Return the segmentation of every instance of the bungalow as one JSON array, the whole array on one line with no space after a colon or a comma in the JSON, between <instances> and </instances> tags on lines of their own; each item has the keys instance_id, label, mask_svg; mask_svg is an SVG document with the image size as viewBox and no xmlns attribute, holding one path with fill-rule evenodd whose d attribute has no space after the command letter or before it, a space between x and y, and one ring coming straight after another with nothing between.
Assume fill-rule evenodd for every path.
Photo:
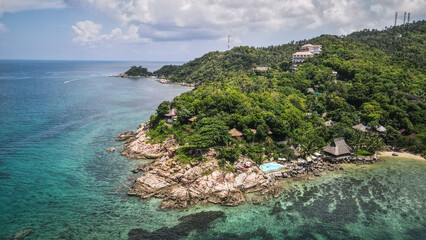
<instances>
[{"instance_id":1,"label":"bungalow","mask_svg":"<svg viewBox=\"0 0 426 240\"><path fill-rule=\"evenodd\" d=\"M175 108L171 108L169 112L170 113L164 114L166 122L166 123L171 124L173 124L177 119L177 112Z\"/></svg>"},{"instance_id":2,"label":"bungalow","mask_svg":"<svg viewBox=\"0 0 426 240\"><path fill-rule=\"evenodd\" d=\"M367 132L367 126L366 126L361 123L360 124L353 126L352 127L352 128L363 132Z\"/></svg>"},{"instance_id":3,"label":"bungalow","mask_svg":"<svg viewBox=\"0 0 426 240\"><path fill-rule=\"evenodd\" d=\"M243 133L239 131L235 128L232 129L228 132L232 135L231 136L237 139L241 139L243 135Z\"/></svg>"},{"instance_id":4,"label":"bungalow","mask_svg":"<svg viewBox=\"0 0 426 240\"><path fill-rule=\"evenodd\" d=\"M323 151L326 153L335 157L339 157L352 154L352 150L347 144L344 139L345 138L335 138L331 144L325 147L324 147Z\"/></svg>"},{"instance_id":5,"label":"bungalow","mask_svg":"<svg viewBox=\"0 0 426 240\"><path fill-rule=\"evenodd\" d=\"M197 120L197 117L194 117L187 119L191 122L195 122L193 121Z\"/></svg>"}]
</instances>

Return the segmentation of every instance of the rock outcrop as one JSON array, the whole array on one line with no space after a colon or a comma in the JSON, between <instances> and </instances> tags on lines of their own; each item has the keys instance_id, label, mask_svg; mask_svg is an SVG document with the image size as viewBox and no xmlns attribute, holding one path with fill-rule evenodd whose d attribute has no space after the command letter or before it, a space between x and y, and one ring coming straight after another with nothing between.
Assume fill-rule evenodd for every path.
<instances>
[{"instance_id":1,"label":"rock outcrop","mask_svg":"<svg viewBox=\"0 0 426 240\"><path fill-rule=\"evenodd\" d=\"M234 164L234 171L230 172L219 168L215 151L212 147L204 156L205 162L192 162L188 164L181 163L176 160L175 151L179 147L172 136L160 144L152 143L147 135L149 124L141 124L135 132L127 132L117 136L117 141L124 141L124 147L121 151L122 155L134 159L154 159L151 163L141 164L133 173L144 172L135 181L127 195L137 196L143 199L149 199L153 197L163 199L161 208L165 209L172 208L184 208L198 203L205 204L211 203L229 206L237 206L247 201L245 194L255 192L267 195L262 198L269 198L269 194L276 197L283 191L275 181L284 178L302 178L313 179L326 171L344 170L338 164L342 163L371 164L379 160L377 156L365 157L357 157L351 156L339 158L325 157L321 158L283 162L284 167L276 171L265 173L249 159L243 156ZM260 198L251 198L254 204L258 204Z\"/></svg>"},{"instance_id":2,"label":"rock outcrop","mask_svg":"<svg viewBox=\"0 0 426 240\"><path fill-rule=\"evenodd\" d=\"M168 153L168 148L174 145L174 140L168 139L162 144L153 144L149 143L149 139L146 135L149 129L149 125L145 124L141 124L138 128L136 132L128 132L118 135L116 138L117 141L124 141L125 146L120 153L125 156L131 159L140 159L144 158L149 159L154 159L161 158L163 155Z\"/></svg>"},{"instance_id":3,"label":"rock outcrop","mask_svg":"<svg viewBox=\"0 0 426 240\"><path fill-rule=\"evenodd\" d=\"M149 143L149 137L146 135L150 126L146 124L141 124L138 128L136 132L127 132L117 136L117 141L124 141L125 147L121 150L121 154L129 158L136 159L146 158L147 159L156 159L152 162L147 164L143 164L133 171L135 173L144 172L142 176L138 177L131 188L128 192L129 195L138 196L145 200L154 197L164 199L160 208L182 208L199 203L212 203L230 206L236 206L247 201L244 193L259 192L267 193L270 187L276 183L274 177L265 177L262 171L252 163L253 166L242 171L235 172L229 172L219 169L217 161L213 156L215 153L213 149L204 155L209 161L186 164L177 162L174 157L177 146L173 138L169 138L161 144L157 144Z\"/></svg>"},{"instance_id":4,"label":"rock outcrop","mask_svg":"<svg viewBox=\"0 0 426 240\"><path fill-rule=\"evenodd\" d=\"M174 159L162 158L142 167L145 172L141 177L137 178L134 184L127 194L137 196L146 199L153 197L164 199L160 208L182 208L199 203L211 203L232 206L236 206L246 202L245 193L256 192L260 192L274 185L276 180L265 177L259 168L253 167L244 172L238 173L228 172L220 170L215 159L193 166L177 163Z\"/></svg>"}]
</instances>

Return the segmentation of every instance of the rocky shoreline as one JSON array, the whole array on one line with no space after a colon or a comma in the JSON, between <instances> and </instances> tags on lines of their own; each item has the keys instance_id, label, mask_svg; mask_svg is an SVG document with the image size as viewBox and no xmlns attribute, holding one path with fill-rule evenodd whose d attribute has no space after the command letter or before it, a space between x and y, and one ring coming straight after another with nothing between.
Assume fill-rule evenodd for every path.
<instances>
[{"instance_id":1,"label":"rocky shoreline","mask_svg":"<svg viewBox=\"0 0 426 240\"><path fill-rule=\"evenodd\" d=\"M132 76L125 73L120 73L122 74L115 75L111 75L108 77L124 78L156 78L153 76L142 75Z\"/></svg>"},{"instance_id":2,"label":"rocky shoreline","mask_svg":"<svg viewBox=\"0 0 426 240\"><path fill-rule=\"evenodd\" d=\"M339 163L371 164L380 160L376 156L368 157L356 157L350 156L337 159L333 158L319 158L309 161L301 159L294 161L281 162L285 167L275 171L264 173L256 164L246 157L242 156L234 165L235 171L231 172L219 168L216 158L216 153L213 148L202 156L208 161L202 162L194 162L187 164L176 161L175 152L178 146L172 137L159 144L151 144L146 134L149 129L149 124L141 124L135 132L130 131L117 135L117 141L124 141L124 147L121 151L122 155L132 159L155 159L151 162L140 166L132 172L136 173L142 172L141 176L137 177L127 195L137 196L143 199L149 199L153 197L163 199L160 208L165 209L180 209L200 203L205 205L210 203L231 206L236 206L251 200L252 203L257 204L266 199L279 196L281 188L278 180L285 178L292 178L313 179L327 171L343 170ZM257 193L248 200L247 193Z\"/></svg>"},{"instance_id":3,"label":"rocky shoreline","mask_svg":"<svg viewBox=\"0 0 426 240\"><path fill-rule=\"evenodd\" d=\"M156 81L162 84L170 84L177 85L194 88L194 87L199 84L193 83L177 82L173 82L169 80L164 78L158 79L158 77L156 76L146 76L142 75L132 76L125 73L120 73L122 74L115 75L111 75L108 77L123 78L135 78L133 79L140 78L150 78L157 79Z\"/></svg>"},{"instance_id":4,"label":"rocky shoreline","mask_svg":"<svg viewBox=\"0 0 426 240\"><path fill-rule=\"evenodd\" d=\"M158 82L162 84L171 84L183 86L187 87L191 87L193 88L198 84L193 83L177 82L173 82L167 79L164 78L156 80Z\"/></svg>"}]
</instances>

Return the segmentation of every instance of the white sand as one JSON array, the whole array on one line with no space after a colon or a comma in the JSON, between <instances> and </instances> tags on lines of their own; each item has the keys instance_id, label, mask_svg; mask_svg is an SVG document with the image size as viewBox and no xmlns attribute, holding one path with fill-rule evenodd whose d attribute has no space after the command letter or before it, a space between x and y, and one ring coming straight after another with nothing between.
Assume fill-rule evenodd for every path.
<instances>
[{"instance_id":1,"label":"white sand","mask_svg":"<svg viewBox=\"0 0 426 240\"><path fill-rule=\"evenodd\" d=\"M389 157L406 158L419 160L423 160L425 161L426 159L419 155L417 155L405 152L401 152L385 151L381 151L383 152L378 152L377 154L379 158L382 157ZM392 156L393 153L395 153L399 156Z\"/></svg>"}]
</instances>

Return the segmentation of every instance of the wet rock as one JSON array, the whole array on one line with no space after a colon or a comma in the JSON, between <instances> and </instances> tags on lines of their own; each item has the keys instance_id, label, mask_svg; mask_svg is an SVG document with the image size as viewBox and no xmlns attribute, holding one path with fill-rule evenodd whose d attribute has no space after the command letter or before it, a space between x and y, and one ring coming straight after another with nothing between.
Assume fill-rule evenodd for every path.
<instances>
[{"instance_id":1,"label":"wet rock","mask_svg":"<svg viewBox=\"0 0 426 240\"><path fill-rule=\"evenodd\" d=\"M398 154L396 153L392 153L392 156L398 156Z\"/></svg>"},{"instance_id":2,"label":"wet rock","mask_svg":"<svg viewBox=\"0 0 426 240\"><path fill-rule=\"evenodd\" d=\"M313 172L314 176L321 176L321 174L319 170L314 170Z\"/></svg>"},{"instance_id":3,"label":"wet rock","mask_svg":"<svg viewBox=\"0 0 426 240\"><path fill-rule=\"evenodd\" d=\"M124 141L132 137L133 137L134 133L133 131L127 131L127 132L119 134L120 135L117 135L115 140L118 141Z\"/></svg>"},{"instance_id":4,"label":"wet rock","mask_svg":"<svg viewBox=\"0 0 426 240\"><path fill-rule=\"evenodd\" d=\"M113 147L111 147L109 148L105 150L109 152L114 152L115 150L115 148Z\"/></svg>"},{"instance_id":5,"label":"wet rock","mask_svg":"<svg viewBox=\"0 0 426 240\"><path fill-rule=\"evenodd\" d=\"M281 189L280 188L276 186L275 188L274 186L273 193L274 198L278 198L279 197L281 193Z\"/></svg>"},{"instance_id":6,"label":"wet rock","mask_svg":"<svg viewBox=\"0 0 426 240\"><path fill-rule=\"evenodd\" d=\"M254 205L258 205L261 204L261 200L257 198L253 197L252 196L251 200Z\"/></svg>"}]
</instances>

